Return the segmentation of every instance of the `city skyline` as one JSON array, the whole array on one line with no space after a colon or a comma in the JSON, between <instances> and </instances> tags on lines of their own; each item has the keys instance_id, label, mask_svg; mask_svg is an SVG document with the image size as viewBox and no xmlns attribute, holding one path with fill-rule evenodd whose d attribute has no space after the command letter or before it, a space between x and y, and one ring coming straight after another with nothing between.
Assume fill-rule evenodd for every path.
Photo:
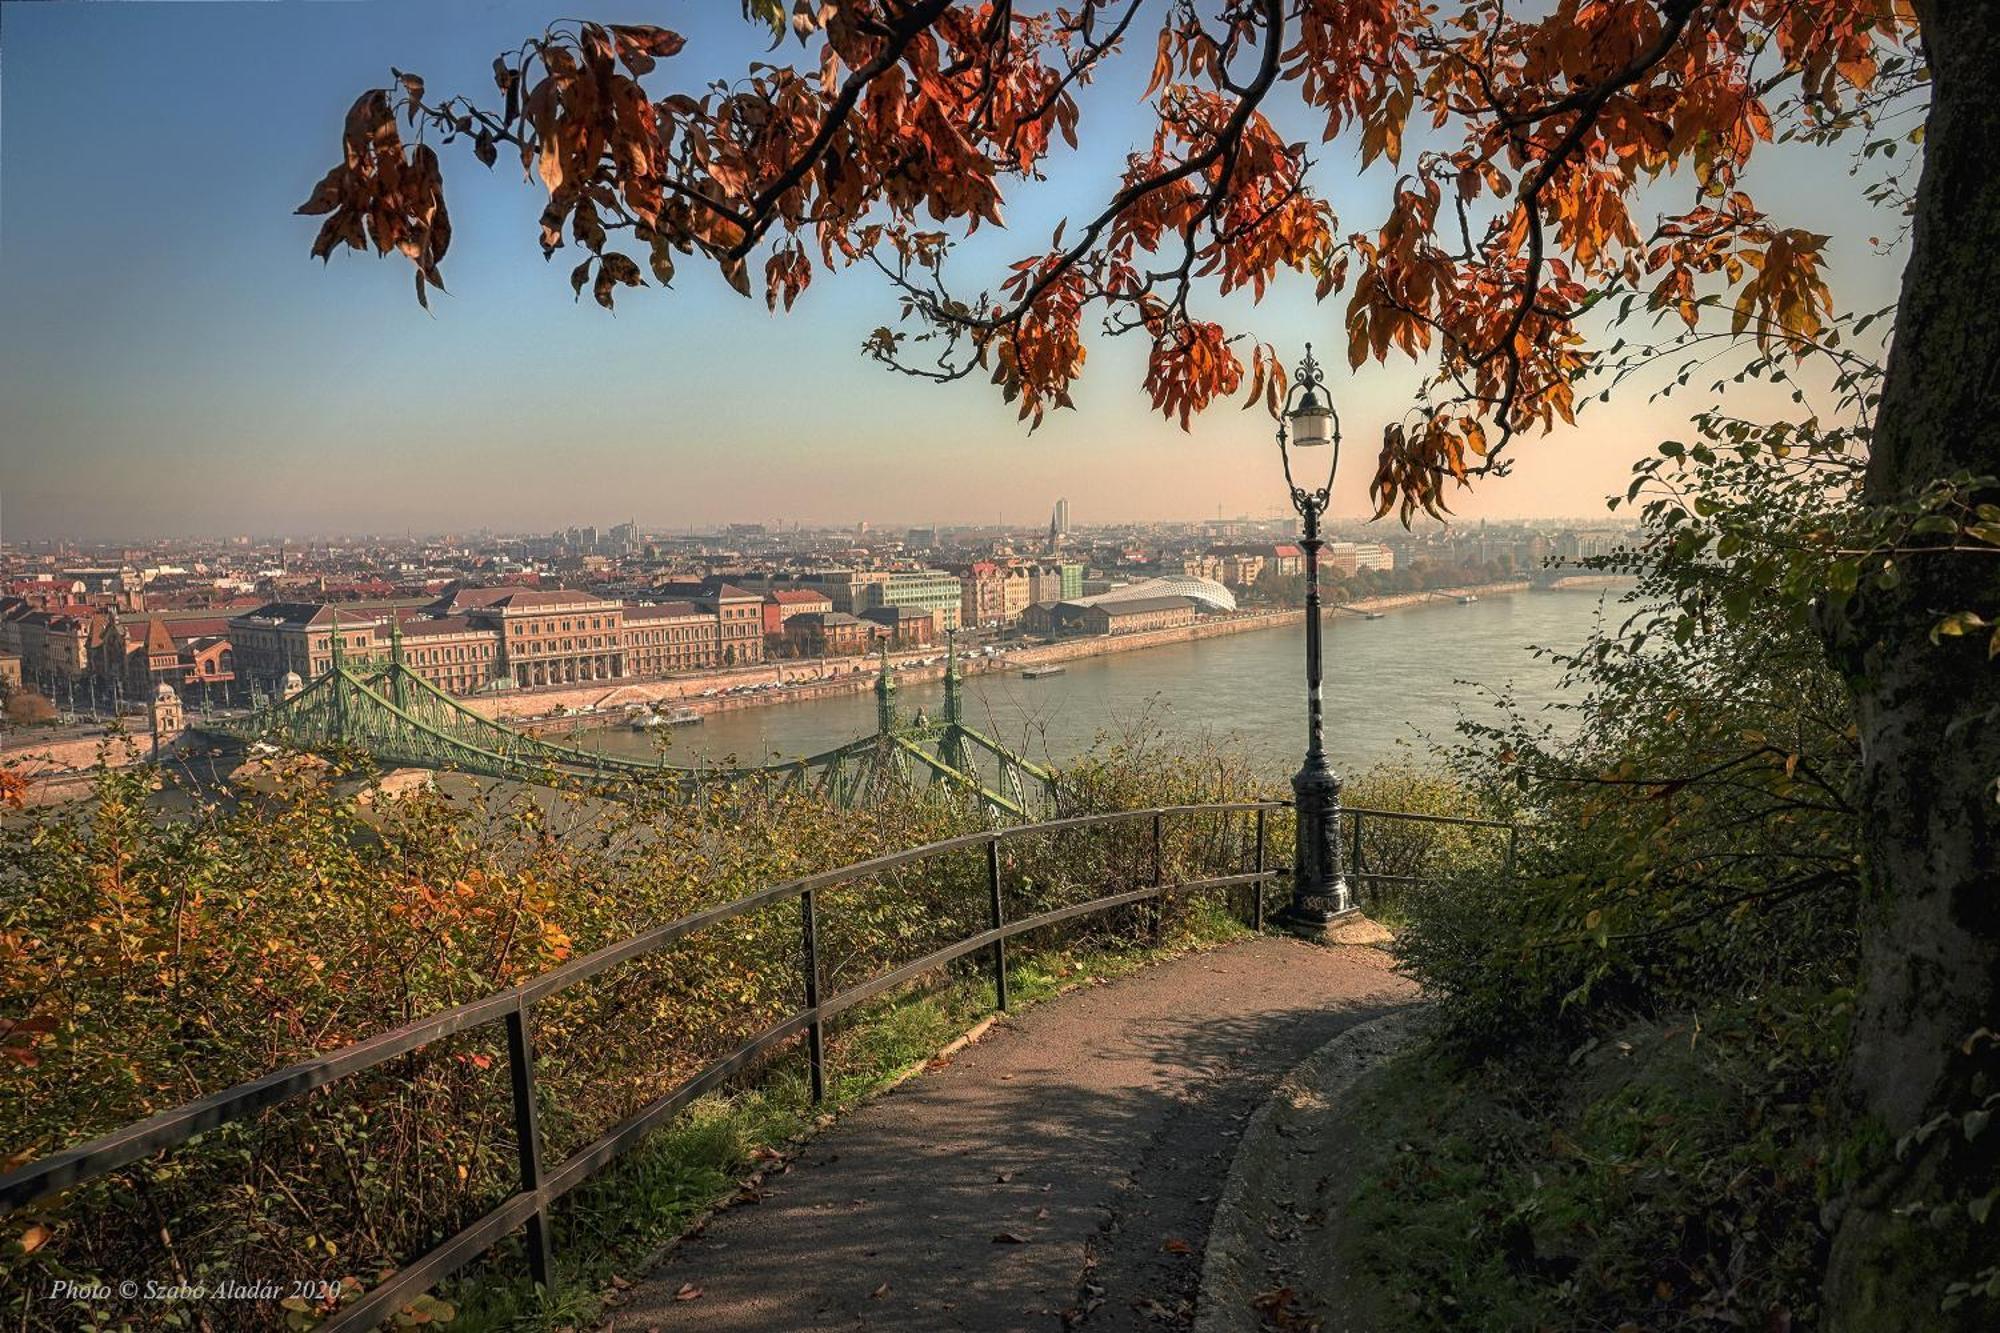
<instances>
[{"instance_id":1,"label":"city skyline","mask_svg":"<svg viewBox=\"0 0 2000 1333\"><path fill-rule=\"evenodd\" d=\"M479 5L442 1L426 7L0 4L7 59L0 101L0 304L14 314L0 331L0 534L10 539L539 528L615 505L667 530L752 518L831 525L879 514L889 523L1044 522L1054 495L1100 522L1147 522L1214 508L1261 518L1286 502L1269 417L1221 403L1185 433L1146 409L1141 344L1093 336L1077 406L1030 435L988 384L926 385L867 363L858 349L872 327L895 320L892 292L864 271L822 281L785 317L734 296L715 274L692 270L669 292L631 293L613 316L571 296L562 265L520 262L541 187L448 153L445 168L458 220L448 296L416 310L402 269L343 255L328 269L306 257L312 226L292 214L336 146L341 108L396 64L423 71L434 88L490 88L490 73L467 53L510 46L559 12L526 0ZM1682 400L1651 403L1640 385L1582 414L1578 427L1520 445L1513 474L1450 497L1461 521L1597 512L1660 439L1687 432ZM1295 361L1310 340L1330 365L1349 440L1330 517L1364 518L1378 432L1405 411L1418 372L1398 364L1347 375L1340 303L1314 304L1307 280L1281 282L1255 311L1240 293L1217 306ZM963 245L968 274L986 271L1054 228L1072 197L1088 198L1142 127L1132 73L1120 66L1094 92L1097 131L1009 205L1007 230L988 229ZM701 12L652 2L592 5L592 18L669 20L689 36L684 77L731 71L769 53L729 5ZM1845 159L1788 147L1759 167L1800 221L1853 205L1861 187L1834 168ZM1868 309L1891 293L1895 263L1843 236L1828 253L1842 305ZM1345 225L1374 226L1394 174L1382 163L1363 173L1334 145L1324 166ZM1747 413L1784 401L1783 391L1759 384L1731 394Z\"/></svg>"},{"instance_id":2,"label":"city skyline","mask_svg":"<svg viewBox=\"0 0 2000 1333\"><path fill-rule=\"evenodd\" d=\"M615 525L607 518L569 516L529 527L511 528L490 524L406 528L395 531L322 529L317 531L227 530L173 534L132 532L87 536L72 534L20 537L0 527L0 551L31 552L55 547L132 548L247 544L252 550L278 545L303 551L314 545L344 543L433 543L454 544L543 541L583 527L608 529ZM827 536L843 534L871 542L898 539L910 531L931 530L940 533L999 534L1031 541L1046 531L1046 522L901 518L863 518L814 522L736 517L703 524L669 524L630 520L642 539L736 538L753 528L774 539L796 534ZM1537 529L1623 529L1630 526L1629 517L1602 511L1578 514L1548 513L1438 520L1419 515L1407 531L1417 534L1496 527ZM1174 515L1148 519L1073 521L1065 531L1085 535L1109 531L1148 529L1189 532L1216 526L1297 527L1296 515L1274 512L1268 514ZM1375 532L1403 534L1406 530L1393 520L1372 521L1365 518L1333 519L1329 530L1369 537Z\"/></svg>"}]
</instances>

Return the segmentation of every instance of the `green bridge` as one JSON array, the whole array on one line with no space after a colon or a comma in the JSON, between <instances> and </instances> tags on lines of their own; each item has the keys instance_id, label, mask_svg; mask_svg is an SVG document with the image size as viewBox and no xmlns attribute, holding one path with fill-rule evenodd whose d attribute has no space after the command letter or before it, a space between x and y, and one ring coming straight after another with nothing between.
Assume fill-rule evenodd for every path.
<instances>
[{"instance_id":1,"label":"green bridge","mask_svg":"<svg viewBox=\"0 0 2000 1333\"><path fill-rule=\"evenodd\" d=\"M388 661L351 667L335 645L330 669L291 695L236 718L196 721L196 729L210 736L292 750L362 753L384 766L441 769L534 782L582 779L603 783L671 781L690 788L712 783L758 782L774 791L809 790L847 807L902 796L919 786L939 785L978 800L999 815L1026 820L1053 809L1057 794L1055 776L963 722L962 680L954 647L948 649L943 709L938 719L899 717L894 674L885 649L875 687L878 703L878 731L817 754L753 767L686 767L613 756L528 735L480 715L410 670L403 658L400 632L393 630Z\"/></svg>"}]
</instances>

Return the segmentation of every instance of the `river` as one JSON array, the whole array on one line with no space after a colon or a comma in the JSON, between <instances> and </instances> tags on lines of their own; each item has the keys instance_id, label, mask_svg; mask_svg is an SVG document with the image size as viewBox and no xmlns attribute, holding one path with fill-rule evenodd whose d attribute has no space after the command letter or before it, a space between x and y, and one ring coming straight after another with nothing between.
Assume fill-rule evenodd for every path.
<instances>
[{"instance_id":1,"label":"river","mask_svg":"<svg viewBox=\"0 0 2000 1333\"><path fill-rule=\"evenodd\" d=\"M1394 611L1375 621L1337 613L1325 621L1327 742L1335 766L1353 772L1400 756L1422 758L1428 737L1448 740L1461 713L1494 718L1493 693L1507 688L1530 711L1559 697L1560 670L1531 651L1536 647L1574 649L1583 642L1601 613L1618 617L1618 590L1589 589L1491 596L1470 604L1440 602ZM1029 681L1015 672L970 677L965 688L967 722L1030 758L1063 763L1107 736L1145 725L1227 738L1272 775L1290 772L1303 749L1303 625L1293 625L1072 661L1063 674ZM672 763L752 764L816 753L875 730L875 700L871 692L712 713L702 725L676 729L668 755ZM581 742L613 753L650 758L656 753L652 737L620 728L578 736ZM942 685L936 681L904 685L897 701L904 714L941 707Z\"/></svg>"}]
</instances>

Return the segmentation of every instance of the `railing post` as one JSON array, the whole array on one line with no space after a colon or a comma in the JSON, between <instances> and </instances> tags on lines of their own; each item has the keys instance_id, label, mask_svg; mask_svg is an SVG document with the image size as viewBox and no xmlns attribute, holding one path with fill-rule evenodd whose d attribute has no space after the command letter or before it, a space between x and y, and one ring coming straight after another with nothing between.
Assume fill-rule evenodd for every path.
<instances>
[{"instance_id":1,"label":"railing post","mask_svg":"<svg viewBox=\"0 0 2000 1333\"><path fill-rule=\"evenodd\" d=\"M1511 881L1515 874L1518 837L1518 826L1510 823L1508 827L1508 837L1504 863L1504 877Z\"/></svg>"},{"instance_id":2,"label":"railing post","mask_svg":"<svg viewBox=\"0 0 2000 1333\"><path fill-rule=\"evenodd\" d=\"M541 1189L540 1151L529 1006L524 1002L506 1014L506 1023L521 1189L525 1193ZM544 1208L538 1206L526 1221L526 1242L531 1275L535 1284L553 1293L552 1253Z\"/></svg>"},{"instance_id":3,"label":"railing post","mask_svg":"<svg viewBox=\"0 0 2000 1333\"><path fill-rule=\"evenodd\" d=\"M1362 815L1357 811L1350 811L1346 813L1350 822L1351 849L1349 859L1350 873L1354 879L1357 894L1364 876L1362 861Z\"/></svg>"},{"instance_id":4,"label":"railing post","mask_svg":"<svg viewBox=\"0 0 2000 1333\"><path fill-rule=\"evenodd\" d=\"M803 933L805 1002L811 1014L807 1034L811 1100L816 1106L824 1099L824 1037L823 1024L819 1014L821 975L817 939L815 894L810 888L800 894Z\"/></svg>"},{"instance_id":5,"label":"railing post","mask_svg":"<svg viewBox=\"0 0 2000 1333\"><path fill-rule=\"evenodd\" d=\"M996 931L1002 930L1004 923L999 848L999 836L995 834L988 839L986 851L991 927ZM997 1009L1004 1011L1009 1008L1007 968L1005 939L1001 936L994 941L992 955Z\"/></svg>"},{"instance_id":6,"label":"railing post","mask_svg":"<svg viewBox=\"0 0 2000 1333\"><path fill-rule=\"evenodd\" d=\"M1255 855L1254 870L1258 876L1253 885L1253 906L1252 929L1260 933L1265 929L1265 881L1263 877L1267 868L1267 811L1260 807L1255 812Z\"/></svg>"},{"instance_id":7,"label":"railing post","mask_svg":"<svg viewBox=\"0 0 2000 1333\"><path fill-rule=\"evenodd\" d=\"M1156 810L1152 819L1152 885L1158 891L1164 884L1164 815ZM1163 923L1164 895L1156 892L1152 900L1151 932L1153 945L1157 946L1161 940Z\"/></svg>"}]
</instances>

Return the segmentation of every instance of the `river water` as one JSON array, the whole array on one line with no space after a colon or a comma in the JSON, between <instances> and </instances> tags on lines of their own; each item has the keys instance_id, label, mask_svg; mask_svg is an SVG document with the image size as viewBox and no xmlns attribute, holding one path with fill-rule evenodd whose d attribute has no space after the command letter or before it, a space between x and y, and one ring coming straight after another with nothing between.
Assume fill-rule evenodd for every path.
<instances>
[{"instance_id":1,"label":"river water","mask_svg":"<svg viewBox=\"0 0 2000 1333\"><path fill-rule=\"evenodd\" d=\"M1537 646L1571 651L1583 642L1600 615L1619 616L1618 590L1589 589L1490 596L1468 605L1444 601L1389 612L1377 621L1336 613L1325 622L1327 742L1335 766L1353 772L1396 757L1424 758L1428 737L1447 741L1460 715L1495 718L1494 694L1507 689L1519 705L1533 711L1559 697L1560 670L1532 652ZM1071 661L1063 674L1029 681L1016 671L969 677L964 688L968 723L1032 759L1063 763L1105 738L1146 726L1227 739L1274 776L1294 769L1304 746L1303 625L1293 625ZM834 747L876 729L873 693L765 705L710 715L702 725L674 729L668 762L743 765L789 759ZM619 728L578 736L591 747L634 757L654 757L654 738ZM898 691L898 707L906 717L921 707L935 717L942 704L942 684L908 683Z\"/></svg>"}]
</instances>

